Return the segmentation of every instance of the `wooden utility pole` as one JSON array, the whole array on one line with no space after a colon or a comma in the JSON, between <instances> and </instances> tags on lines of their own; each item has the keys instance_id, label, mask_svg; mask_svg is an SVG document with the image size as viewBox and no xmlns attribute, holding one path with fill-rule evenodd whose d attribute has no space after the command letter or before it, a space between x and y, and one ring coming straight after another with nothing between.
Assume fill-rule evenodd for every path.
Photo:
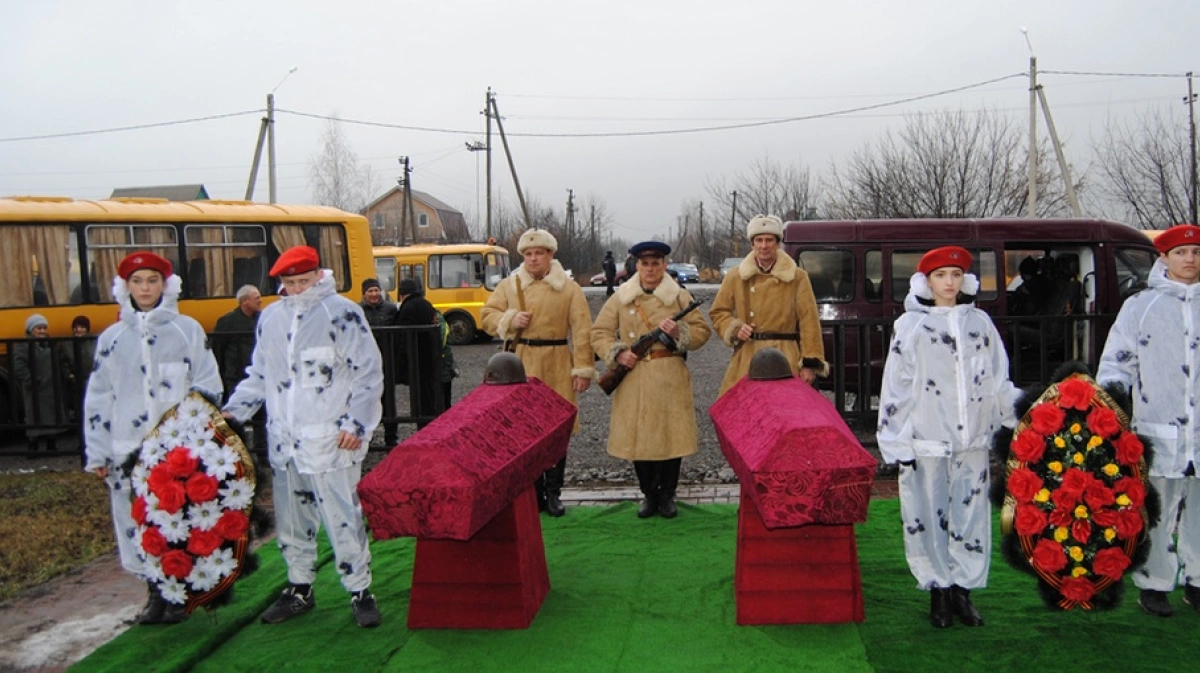
<instances>
[{"instance_id":1,"label":"wooden utility pole","mask_svg":"<svg viewBox=\"0 0 1200 673\"><path fill-rule=\"evenodd\" d=\"M532 227L532 223L530 218L524 193L520 185L511 153L504 130L495 97L489 90L489 104L492 116L496 123L500 136L521 209L526 228Z\"/></svg>"},{"instance_id":2,"label":"wooden utility pole","mask_svg":"<svg viewBox=\"0 0 1200 673\"><path fill-rule=\"evenodd\" d=\"M1197 208L1197 162L1196 145L1197 141L1194 114L1196 95L1193 91L1193 74L1190 70L1186 74L1188 81L1188 93L1184 101L1189 107L1189 126L1190 170L1191 179L1190 184L1190 223L1198 223Z\"/></svg>"},{"instance_id":3,"label":"wooden utility pole","mask_svg":"<svg viewBox=\"0 0 1200 673\"><path fill-rule=\"evenodd\" d=\"M731 235L731 243L734 257L738 257L739 239L736 228L737 198L738 194L736 190L732 192L732 202L730 219Z\"/></svg>"},{"instance_id":4,"label":"wooden utility pole","mask_svg":"<svg viewBox=\"0 0 1200 673\"><path fill-rule=\"evenodd\" d=\"M1037 85L1036 77L1037 69L1037 58L1031 55L1030 59L1029 80L1029 115L1030 119L1029 128L1029 142L1027 160L1027 218L1036 218L1038 169L1037 160Z\"/></svg>"},{"instance_id":5,"label":"wooden utility pole","mask_svg":"<svg viewBox=\"0 0 1200 673\"><path fill-rule=\"evenodd\" d=\"M411 173L410 158L402 155L398 160L403 167L403 176L399 181L403 189L400 240L401 245L405 245L405 231L411 232L412 244L417 244L417 239L415 226L415 214L411 190Z\"/></svg>"}]
</instances>

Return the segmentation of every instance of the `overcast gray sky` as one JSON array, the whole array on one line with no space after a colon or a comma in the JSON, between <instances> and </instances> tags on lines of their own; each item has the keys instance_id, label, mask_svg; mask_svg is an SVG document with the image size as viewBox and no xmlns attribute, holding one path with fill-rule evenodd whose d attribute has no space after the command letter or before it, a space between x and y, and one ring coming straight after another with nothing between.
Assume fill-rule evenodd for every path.
<instances>
[{"instance_id":1,"label":"overcast gray sky","mask_svg":"<svg viewBox=\"0 0 1200 673\"><path fill-rule=\"evenodd\" d=\"M1027 27L1041 69L1098 73L1178 73L1199 67L1200 2L1189 0L1130 2L1100 0L975 2L959 0L805 2L794 0L610 0L606 3L541 0L474 1L158 0L6 2L0 38L0 194L47 194L102 199L113 187L204 182L213 198L242 199L266 96L276 85L279 202L309 202L308 163L319 150L323 121L294 112L390 126L343 125L351 146L388 189L399 175L398 155L413 157L415 186L477 218L483 202L483 154L467 152L463 143L483 138L482 106L487 87L495 90L522 184L528 193L561 211L569 190L605 201L618 236L628 239L666 233L686 199L702 199L707 178L736 174L764 155L784 164L803 162L817 175L919 110L991 107L1025 119L1028 81L1019 78L867 112L733 130L641 136L596 135L722 126L823 114L948 90L1027 71L1029 51L1019 28ZM1090 145L1108 118L1129 118L1157 108L1186 123L1185 79L1046 74L1041 77L1071 162L1083 168L1091 160ZM29 140L19 139L220 116L216 120L127 131ZM508 199L514 193L497 150L494 179ZM256 189L256 200L267 201L265 170ZM530 137L521 134L593 134L587 137ZM394 126L446 129L451 133L419 131Z\"/></svg>"}]
</instances>

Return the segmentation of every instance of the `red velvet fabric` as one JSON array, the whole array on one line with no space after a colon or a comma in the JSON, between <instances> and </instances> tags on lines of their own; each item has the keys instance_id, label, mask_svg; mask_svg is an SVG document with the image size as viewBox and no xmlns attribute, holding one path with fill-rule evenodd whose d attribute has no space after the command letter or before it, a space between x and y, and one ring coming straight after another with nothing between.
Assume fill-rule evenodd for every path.
<instances>
[{"instance_id":1,"label":"red velvet fabric","mask_svg":"<svg viewBox=\"0 0 1200 673\"><path fill-rule=\"evenodd\" d=\"M768 529L813 524L846 524L865 521L877 462L861 445L829 401L817 391L797 378L768 381L742 380L711 406L709 412L715 426L722 451L741 483L752 488L745 489Z\"/></svg>"},{"instance_id":2,"label":"red velvet fabric","mask_svg":"<svg viewBox=\"0 0 1200 673\"><path fill-rule=\"evenodd\" d=\"M418 537L416 548L408 621L408 628L454 628L503 629L526 628L531 624L549 591L550 585L535 494L531 486L468 541L442 540Z\"/></svg>"},{"instance_id":3,"label":"red velvet fabric","mask_svg":"<svg viewBox=\"0 0 1200 673\"><path fill-rule=\"evenodd\" d=\"M765 525L743 485L738 517L738 532L734 584L738 625L863 622L865 616L853 525L811 525L770 530Z\"/></svg>"},{"instance_id":4,"label":"red velvet fabric","mask_svg":"<svg viewBox=\"0 0 1200 673\"><path fill-rule=\"evenodd\" d=\"M535 481L537 476L565 456L577 409L538 379L530 379L528 383L507 385L481 385L430 424L391 451L388 456L359 482L358 490L366 517L376 540L408 535L425 538L469 539Z\"/></svg>"}]
</instances>

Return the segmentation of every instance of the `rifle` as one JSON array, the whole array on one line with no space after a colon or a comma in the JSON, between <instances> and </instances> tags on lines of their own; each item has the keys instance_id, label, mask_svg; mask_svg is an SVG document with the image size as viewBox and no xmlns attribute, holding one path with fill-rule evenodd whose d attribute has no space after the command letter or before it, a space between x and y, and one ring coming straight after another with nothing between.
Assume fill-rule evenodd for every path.
<instances>
[{"instance_id":1,"label":"rifle","mask_svg":"<svg viewBox=\"0 0 1200 673\"><path fill-rule=\"evenodd\" d=\"M629 350L635 354L639 359L645 356L655 343L661 343L673 349L673 339L659 328L657 328L637 339L631 346ZM610 395L620 384L631 369L619 364L615 369L610 369L599 377L598 384L606 395ZM678 313L670 318L677 322L703 303L704 299L695 299Z\"/></svg>"}]
</instances>

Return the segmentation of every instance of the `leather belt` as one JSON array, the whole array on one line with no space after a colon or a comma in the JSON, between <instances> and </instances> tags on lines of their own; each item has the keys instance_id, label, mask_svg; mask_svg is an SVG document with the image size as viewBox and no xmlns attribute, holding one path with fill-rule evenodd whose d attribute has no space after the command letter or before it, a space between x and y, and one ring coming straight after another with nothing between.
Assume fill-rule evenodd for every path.
<instances>
[{"instance_id":1,"label":"leather belt","mask_svg":"<svg viewBox=\"0 0 1200 673\"><path fill-rule=\"evenodd\" d=\"M681 355L675 352L663 349L658 350L653 350L648 353L641 359L645 361L654 360L669 357L678 357Z\"/></svg>"},{"instance_id":2,"label":"leather belt","mask_svg":"<svg viewBox=\"0 0 1200 673\"><path fill-rule=\"evenodd\" d=\"M770 340L793 341L799 341L799 333L756 332L751 335L751 340Z\"/></svg>"},{"instance_id":3,"label":"leather belt","mask_svg":"<svg viewBox=\"0 0 1200 673\"><path fill-rule=\"evenodd\" d=\"M568 339L526 339L520 338L515 340L518 344L537 347L538 346L564 346L568 345Z\"/></svg>"}]
</instances>

